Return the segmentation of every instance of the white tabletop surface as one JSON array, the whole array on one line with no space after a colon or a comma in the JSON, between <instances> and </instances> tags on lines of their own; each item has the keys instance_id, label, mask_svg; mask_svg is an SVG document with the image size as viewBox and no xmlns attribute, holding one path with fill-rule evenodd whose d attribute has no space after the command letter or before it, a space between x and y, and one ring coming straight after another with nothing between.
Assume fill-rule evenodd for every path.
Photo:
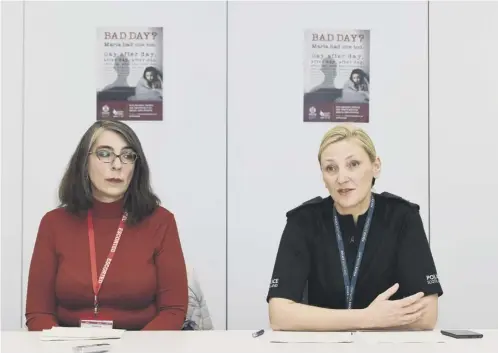
<instances>
[{"instance_id":1,"label":"white tabletop surface","mask_svg":"<svg viewBox=\"0 0 498 353\"><path fill-rule=\"evenodd\" d=\"M389 332L376 333L371 332L354 334L353 343L270 343L271 340L292 337L292 333L267 332L258 338L252 338L253 331L169 331L126 332L121 339L106 341L111 344L110 353L212 353L263 353L324 352L331 353L344 352L377 353L498 353L498 330L484 330L474 329L485 336L481 339L455 339L443 336L438 331L397 333ZM74 342L60 341L54 342L40 341L40 332L14 331L1 331L1 353L70 353L75 345L96 343L101 341L80 341ZM306 339L306 333L294 333L298 339ZM321 333L330 338L339 333ZM317 338L315 334L309 333L310 337ZM442 340L444 343L435 343Z\"/></svg>"}]
</instances>

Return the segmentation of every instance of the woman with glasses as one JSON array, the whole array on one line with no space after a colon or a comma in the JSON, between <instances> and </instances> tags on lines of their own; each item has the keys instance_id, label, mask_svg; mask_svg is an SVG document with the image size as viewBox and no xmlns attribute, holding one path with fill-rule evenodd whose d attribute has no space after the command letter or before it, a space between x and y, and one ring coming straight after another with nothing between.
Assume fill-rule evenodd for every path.
<instances>
[{"instance_id":1,"label":"woman with glasses","mask_svg":"<svg viewBox=\"0 0 498 353\"><path fill-rule=\"evenodd\" d=\"M132 330L181 330L187 309L188 293L186 267L174 215L160 205L159 199L152 191L149 179L149 168L139 139L130 127L118 121L98 121L89 128L80 141L70 161L59 188L60 206L44 215L40 224L31 262L28 283L26 310L26 323L29 330L34 331L49 329L54 326L75 327L102 327Z\"/></svg>"}]
</instances>

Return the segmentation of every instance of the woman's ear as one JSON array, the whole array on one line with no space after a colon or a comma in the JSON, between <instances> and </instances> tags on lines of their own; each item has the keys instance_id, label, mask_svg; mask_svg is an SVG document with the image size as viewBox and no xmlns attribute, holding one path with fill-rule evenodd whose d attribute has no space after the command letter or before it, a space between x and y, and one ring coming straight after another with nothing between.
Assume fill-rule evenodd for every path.
<instances>
[{"instance_id":1,"label":"woman's ear","mask_svg":"<svg viewBox=\"0 0 498 353\"><path fill-rule=\"evenodd\" d=\"M379 157L376 157L376 158L373 164L373 173L375 178L378 178L380 174L381 170L381 161Z\"/></svg>"}]
</instances>

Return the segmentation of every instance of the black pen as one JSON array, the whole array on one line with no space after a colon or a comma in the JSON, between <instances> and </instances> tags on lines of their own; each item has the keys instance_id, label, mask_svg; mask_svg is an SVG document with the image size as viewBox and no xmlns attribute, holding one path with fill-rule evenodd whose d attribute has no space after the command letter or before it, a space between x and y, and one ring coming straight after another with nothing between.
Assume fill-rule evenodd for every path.
<instances>
[{"instance_id":1,"label":"black pen","mask_svg":"<svg viewBox=\"0 0 498 353\"><path fill-rule=\"evenodd\" d=\"M264 334L265 330L264 332L264 329L262 329L258 331L253 333L252 336L254 338L256 338Z\"/></svg>"}]
</instances>

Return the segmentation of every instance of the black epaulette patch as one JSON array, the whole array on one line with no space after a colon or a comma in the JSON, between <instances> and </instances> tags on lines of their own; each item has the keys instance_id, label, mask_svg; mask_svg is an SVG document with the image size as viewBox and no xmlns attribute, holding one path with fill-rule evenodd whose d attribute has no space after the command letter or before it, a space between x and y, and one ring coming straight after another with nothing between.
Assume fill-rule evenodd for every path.
<instances>
[{"instance_id":1,"label":"black epaulette patch","mask_svg":"<svg viewBox=\"0 0 498 353\"><path fill-rule=\"evenodd\" d=\"M305 202L293 209L287 212L286 215L287 217L296 211L310 205L322 203L323 199L322 197L316 197L314 198L309 200Z\"/></svg>"},{"instance_id":2,"label":"black epaulette patch","mask_svg":"<svg viewBox=\"0 0 498 353\"><path fill-rule=\"evenodd\" d=\"M397 195L386 192L383 192L379 195L390 199L392 199L404 202L405 203L416 209L418 211L420 210L420 206L417 204L411 202Z\"/></svg>"}]
</instances>

